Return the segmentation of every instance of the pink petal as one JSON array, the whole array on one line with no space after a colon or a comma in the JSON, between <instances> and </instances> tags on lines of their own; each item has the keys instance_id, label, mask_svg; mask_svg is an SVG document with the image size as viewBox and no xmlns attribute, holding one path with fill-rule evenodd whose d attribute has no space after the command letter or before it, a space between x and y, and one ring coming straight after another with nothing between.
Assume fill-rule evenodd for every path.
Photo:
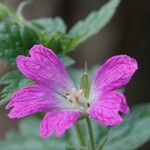
<instances>
[{"instance_id":1,"label":"pink petal","mask_svg":"<svg viewBox=\"0 0 150 150\"><path fill-rule=\"evenodd\" d=\"M137 69L138 68L136 60L126 55L118 55L109 59L98 69L94 78L93 85L92 83L92 88L91 92L94 92L109 91L114 89L123 87L126 83L127 84L130 79Z\"/></svg>"},{"instance_id":2,"label":"pink petal","mask_svg":"<svg viewBox=\"0 0 150 150\"><path fill-rule=\"evenodd\" d=\"M10 101L6 107L6 109L12 108L9 114L7 115L11 118L19 118L32 114L36 112L44 112L57 107L57 105L61 103L58 99L54 94L52 91L50 91L44 87L40 85L33 85L31 86L22 88L19 90L12 96Z\"/></svg>"},{"instance_id":3,"label":"pink petal","mask_svg":"<svg viewBox=\"0 0 150 150\"><path fill-rule=\"evenodd\" d=\"M46 137L50 136L53 132L55 132L57 136L60 136L64 133L66 129L71 128L75 122L76 122L80 115L80 113L79 112L63 111L59 111L55 112L51 112L47 113L41 123L40 128L40 133L42 137Z\"/></svg>"},{"instance_id":4,"label":"pink petal","mask_svg":"<svg viewBox=\"0 0 150 150\"><path fill-rule=\"evenodd\" d=\"M123 120L119 114L119 112L122 112L128 114L129 112L129 108L126 102L126 100L123 94L113 91L109 91L111 92L106 92L101 95L103 96L98 97L95 101L90 107L88 111L89 115L93 118L97 120L99 123L112 126L112 125L116 125L120 124Z\"/></svg>"},{"instance_id":5,"label":"pink petal","mask_svg":"<svg viewBox=\"0 0 150 150\"><path fill-rule=\"evenodd\" d=\"M17 66L20 71L27 77L32 80L39 81L37 82L43 83L51 87L52 88L60 89L64 89L72 87L72 83L65 68L63 63L59 60L53 51L41 45L35 45L29 50L30 56L18 56L17 59Z\"/></svg>"}]
</instances>

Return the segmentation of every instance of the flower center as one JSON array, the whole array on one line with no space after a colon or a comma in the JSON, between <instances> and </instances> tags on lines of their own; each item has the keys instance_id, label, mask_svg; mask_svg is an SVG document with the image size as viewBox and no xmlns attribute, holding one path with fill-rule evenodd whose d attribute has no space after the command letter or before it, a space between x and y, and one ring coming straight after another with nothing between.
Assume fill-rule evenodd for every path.
<instances>
[{"instance_id":1,"label":"flower center","mask_svg":"<svg viewBox=\"0 0 150 150\"><path fill-rule=\"evenodd\" d=\"M73 106L74 107L80 111L82 112L86 112L87 108L88 108L89 104L84 96L84 91L82 89L76 90L74 87L68 94L67 92L65 96L68 101L69 99L69 101Z\"/></svg>"}]
</instances>

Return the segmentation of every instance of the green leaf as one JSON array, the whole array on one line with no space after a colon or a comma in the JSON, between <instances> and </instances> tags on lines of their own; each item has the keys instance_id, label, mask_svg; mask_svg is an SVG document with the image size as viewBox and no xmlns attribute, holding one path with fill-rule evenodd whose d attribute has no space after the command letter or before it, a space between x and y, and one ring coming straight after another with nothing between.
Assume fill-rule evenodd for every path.
<instances>
[{"instance_id":1,"label":"green leaf","mask_svg":"<svg viewBox=\"0 0 150 150\"><path fill-rule=\"evenodd\" d=\"M1 41L0 50L0 56L1 58L6 60L10 65L15 65L15 58L19 55L25 55L27 54L29 49L35 44L39 43L44 45L52 49L58 53L60 54L63 53L62 39L64 39L66 35L66 26L64 22L61 18L58 17L53 19L54 18L43 18L30 21L25 20L22 15L20 11L16 12L7 6L3 5L0 4L0 19L4 17L3 22L0 23L0 43Z\"/></svg>"},{"instance_id":2,"label":"green leaf","mask_svg":"<svg viewBox=\"0 0 150 150\"><path fill-rule=\"evenodd\" d=\"M22 87L29 85L31 82L31 81L25 78L24 78L22 74L16 71L15 71L8 73L3 76L0 80L0 84L2 85L6 85L1 92L1 96L0 105L2 105L9 101L10 97L12 94L12 93L16 91Z\"/></svg>"},{"instance_id":3,"label":"green leaf","mask_svg":"<svg viewBox=\"0 0 150 150\"><path fill-rule=\"evenodd\" d=\"M15 65L15 60L18 55L25 55L28 53L29 47L30 49L33 45L34 44L39 42L39 39L37 33L36 33L31 29L27 26L23 24L20 24L17 22L9 19L8 21L8 19L1 23L0 24L0 57L3 59L7 60L7 62L11 65Z\"/></svg>"},{"instance_id":4,"label":"green leaf","mask_svg":"<svg viewBox=\"0 0 150 150\"><path fill-rule=\"evenodd\" d=\"M107 23L114 13L116 8L119 3L119 0L111 0L108 4L104 5L99 11L96 11L89 15L85 21L81 21L74 26L69 32L67 35L66 30L66 26L64 22L61 18L53 18L55 19L48 18L38 19L31 21L27 21L22 18L18 17L20 16L19 14L11 13L10 12L5 5L0 5L0 12L5 12L9 17L2 22L0 24L0 57L3 59L7 60L7 62L11 65L15 65L15 59L17 55L25 55L29 52L28 51L34 44L39 43L40 43L52 49L58 53L61 54L65 54L76 47L79 44L88 38L96 33ZM12 14L14 15L10 16L8 14Z\"/></svg>"},{"instance_id":5,"label":"green leaf","mask_svg":"<svg viewBox=\"0 0 150 150\"><path fill-rule=\"evenodd\" d=\"M50 33L58 32L65 33L66 31L66 26L64 22L61 18L58 17L53 19L51 18L46 18L38 19L31 21L32 25L36 27L43 32L47 34L52 34Z\"/></svg>"},{"instance_id":6,"label":"green leaf","mask_svg":"<svg viewBox=\"0 0 150 150\"><path fill-rule=\"evenodd\" d=\"M32 26L33 29L37 31L40 35L39 38L40 36L40 42L44 44L46 46L54 50L55 51L60 52L60 53L64 50L63 47L62 39L64 39L66 34L66 26L64 22L61 18L57 17L58 18L46 18L38 19L31 21L30 22L30 27Z\"/></svg>"},{"instance_id":7,"label":"green leaf","mask_svg":"<svg viewBox=\"0 0 150 150\"><path fill-rule=\"evenodd\" d=\"M73 27L69 32L69 34L72 38L73 37L71 46L69 48L73 49L81 43L95 34L101 30L110 20L114 14L120 2L120 0L110 0L110 1L103 6L102 6L100 10L92 12L84 21L82 20L80 21L76 24Z\"/></svg>"},{"instance_id":8,"label":"green leaf","mask_svg":"<svg viewBox=\"0 0 150 150\"><path fill-rule=\"evenodd\" d=\"M15 60L18 55L24 55L28 54L28 50L35 44L40 43L60 53L62 53L62 45L61 40L63 37L66 31L66 26L63 21L59 18L52 19L48 18L42 19L38 19L33 21L27 22L29 21L22 20L16 16L16 18L14 15L14 17L7 19L3 22L0 23L0 56L1 58L6 60L10 65L15 65Z\"/></svg>"},{"instance_id":9,"label":"green leaf","mask_svg":"<svg viewBox=\"0 0 150 150\"><path fill-rule=\"evenodd\" d=\"M150 121L150 103L146 104L140 105L134 107L132 111L129 115L130 116L125 117L125 119L124 123L117 127L112 128L109 133L108 143L106 145L105 150L120 150L118 149L125 150L132 150L136 149L142 145L146 142L150 140L150 127L149 129Z\"/></svg>"}]
</instances>

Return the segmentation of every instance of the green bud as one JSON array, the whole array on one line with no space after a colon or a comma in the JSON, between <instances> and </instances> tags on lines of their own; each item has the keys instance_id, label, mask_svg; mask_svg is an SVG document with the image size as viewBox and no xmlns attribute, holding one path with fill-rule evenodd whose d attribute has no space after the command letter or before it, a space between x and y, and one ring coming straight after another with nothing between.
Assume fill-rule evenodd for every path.
<instances>
[{"instance_id":1,"label":"green bud","mask_svg":"<svg viewBox=\"0 0 150 150\"><path fill-rule=\"evenodd\" d=\"M81 83L81 89L83 89L84 93L84 95L87 99L89 95L89 78L87 72L87 63L85 63L85 71L83 75L82 74Z\"/></svg>"}]
</instances>

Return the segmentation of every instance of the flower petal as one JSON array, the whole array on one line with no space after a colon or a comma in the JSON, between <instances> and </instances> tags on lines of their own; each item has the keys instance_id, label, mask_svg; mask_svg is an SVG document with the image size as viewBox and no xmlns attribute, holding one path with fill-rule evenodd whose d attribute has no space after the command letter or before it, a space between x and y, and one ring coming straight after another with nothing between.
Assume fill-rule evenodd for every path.
<instances>
[{"instance_id":1,"label":"flower petal","mask_svg":"<svg viewBox=\"0 0 150 150\"><path fill-rule=\"evenodd\" d=\"M41 45L35 45L29 50L30 56L23 56L21 55L17 57L17 66L20 71L27 77L32 80L38 81L38 83L43 83L53 88L60 89L64 89L72 87L72 83L65 68L63 63L59 60L53 51Z\"/></svg>"},{"instance_id":2,"label":"flower petal","mask_svg":"<svg viewBox=\"0 0 150 150\"><path fill-rule=\"evenodd\" d=\"M114 89L123 87L126 83L127 84L130 79L134 73L137 69L138 68L136 60L126 55L117 55L107 60L97 71L93 81L92 86L91 92L96 92L95 95L98 91L99 94L101 91L109 91Z\"/></svg>"},{"instance_id":3,"label":"flower petal","mask_svg":"<svg viewBox=\"0 0 150 150\"><path fill-rule=\"evenodd\" d=\"M19 90L12 96L10 101L6 107L6 109L13 107L8 115L11 118L19 118L32 114L36 112L45 112L51 109L53 109L57 107L61 102L53 92L40 85L33 85L31 86L30 86L22 88Z\"/></svg>"},{"instance_id":4,"label":"flower petal","mask_svg":"<svg viewBox=\"0 0 150 150\"><path fill-rule=\"evenodd\" d=\"M120 124L123 120L119 114L119 112L124 112L122 113L128 114L129 112L129 108L126 102L126 100L123 94L113 91L109 91L111 92L106 92L100 97L96 99L95 103L92 104L89 109L88 112L90 116L98 121L98 122L103 124L113 126L111 125L116 125Z\"/></svg>"},{"instance_id":5,"label":"flower petal","mask_svg":"<svg viewBox=\"0 0 150 150\"><path fill-rule=\"evenodd\" d=\"M40 133L42 137L46 137L50 136L53 132L55 132L57 136L60 136L64 133L66 129L71 128L75 122L76 122L80 115L80 113L79 112L63 111L59 111L55 112L51 112L47 113L41 123L40 128Z\"/></svg>"}]
</instances>

